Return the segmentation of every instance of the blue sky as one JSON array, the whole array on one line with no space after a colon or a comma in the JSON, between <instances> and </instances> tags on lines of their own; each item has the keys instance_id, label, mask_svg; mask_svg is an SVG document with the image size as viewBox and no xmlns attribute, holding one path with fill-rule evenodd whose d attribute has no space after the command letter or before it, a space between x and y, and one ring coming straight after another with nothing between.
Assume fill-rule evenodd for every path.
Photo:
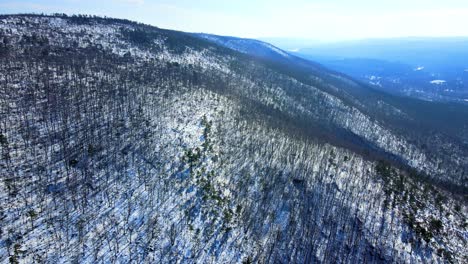
<instances>
[{"instance_id":1,"label":"blue sky","mask_svg":"<svg viewBox=\"0 0 468 264\"><path fill-rule=\"evenodd\" d=\"M69 0L0 0L0 13L10 13L39 12L49 13L58 12L70 14L93 14L130 19L164 28L194 32L201 32L254 38L277 37L311 39L326 41L347 40L353 39L419 36L468 36L468 0L307 0L242 0L232 1L210 0Z\"/></svg>"}]
</instances>

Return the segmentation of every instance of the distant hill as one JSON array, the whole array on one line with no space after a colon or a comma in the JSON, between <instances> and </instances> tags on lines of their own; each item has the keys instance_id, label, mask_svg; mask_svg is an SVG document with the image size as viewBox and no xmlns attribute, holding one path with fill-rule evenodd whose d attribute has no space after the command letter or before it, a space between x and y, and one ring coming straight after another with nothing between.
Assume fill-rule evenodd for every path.
<instances>
[{"instance_id":1,"label":"distant hill","mask_svg":"<svg viewBox=\"0 0 468 264\"><path fill-rule=\"evenodd\" d=\"M344 73L373 85L377 84L377 88L390 92L404 95L408 95L429 100L445 100L465 102L468 97L468 37L455 37L451 38L408 38L386 39L375 39L322 44L312 43L306 41L301 45L299 40L295 42L278 39L277 42L286 46L296 45L295 55L319 62L330 68ZM443 80L445 85L434 85L433 80ZM379 82L375 82L375 78L380 78Z\"/></svg>"}]
</instances>

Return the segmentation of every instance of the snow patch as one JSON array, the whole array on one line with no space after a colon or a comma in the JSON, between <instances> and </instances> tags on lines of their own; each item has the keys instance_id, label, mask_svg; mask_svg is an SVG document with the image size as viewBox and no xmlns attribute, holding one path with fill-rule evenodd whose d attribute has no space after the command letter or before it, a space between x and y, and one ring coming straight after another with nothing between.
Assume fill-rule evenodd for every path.
<instances>
[{"instance_id":1,"label":"snow patch","mask_svg":"<svg viewBox=\"0 0 468 264\"><path fill-rule=\"evenodd\" d=\"M446 83L446 81L444 80L433 80L429 82L432 84L441 85Z\"/></svg>"},{"instance_id":2,"label":"snow patch","mask_svg":"<svg viewBox=\"0 0 468 264\"><path fill-rule=\"evenodd\" d=\"M289 54L282 50L268 43L263 42L262 44L266 47L279 54L283 56L284 57L289 57Z\"/></svg>"}]
</instances>

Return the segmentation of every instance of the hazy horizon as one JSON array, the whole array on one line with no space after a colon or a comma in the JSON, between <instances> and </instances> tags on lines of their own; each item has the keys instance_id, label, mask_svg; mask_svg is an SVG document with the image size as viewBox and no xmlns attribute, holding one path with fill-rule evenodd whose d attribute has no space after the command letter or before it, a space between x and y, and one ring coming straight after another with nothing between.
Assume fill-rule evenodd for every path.
<instances>
[{"instance_id":1,"label":"hazy horizon","mask_svg":"<svg viewBox=\"0 0 468 264\"><path fill-rule=\"evenodd\" d=\"M27 13L46 13L87 14L129 19L163 28L191 32L198 32L258 39L274 38L306 39L321 42L334 42L365 39L413 37L446 37L467 36L465 26L468 22L468 2L459 0L431 1L414 0L409 3L403 0L385 1L358 0L351 3L340 0L325 1L321 0L314 1L294 0L286 2L277 0L269 1L262 0L251 3L245 0L223 3L213 0L192 1L184 0L105 0L101 1L81 0L65 0L19 1L1 0L0 5L0 14Z\"/></svg>"}]
</instances>

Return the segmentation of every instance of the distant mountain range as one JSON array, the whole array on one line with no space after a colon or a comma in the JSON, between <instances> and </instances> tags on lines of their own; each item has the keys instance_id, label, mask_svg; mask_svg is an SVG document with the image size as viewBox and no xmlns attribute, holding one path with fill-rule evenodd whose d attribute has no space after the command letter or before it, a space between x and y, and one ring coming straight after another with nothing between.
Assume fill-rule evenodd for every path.
<instances>
[{"instance_id":1,"label":"distant mountain range","mask_svg":"<svg viewBox=\"0 0 468 264\"><path fill-rule=\"evenodd\" d=\"M379 39L320 44L315 43L305 40L292 40L272 39L282 47L292 49L296 55L319 62L330 68L347 74L355 78L375 86L377 88L393 93L407 95L428 100L444 100L468 102L468 37L454 37L452 38L413 38Z\"/></svg>"},{"instance_id":2,"label":"distant mountain range","mask_svg":"<svg viewBox=\"0 0 468 264\"><path fill-rule=\"evenodd\" d=\"M0 263L458 263L465 263L467 258L468 132L468 105L454 102L432 102L393 94L262 41L168 30L126 20L78 15L1 15L0 23ZM409 71L404 65L390 63L387 67ZM360 68L371 67L373 62L362 61Z\"/></svg>"}]
</instances>

